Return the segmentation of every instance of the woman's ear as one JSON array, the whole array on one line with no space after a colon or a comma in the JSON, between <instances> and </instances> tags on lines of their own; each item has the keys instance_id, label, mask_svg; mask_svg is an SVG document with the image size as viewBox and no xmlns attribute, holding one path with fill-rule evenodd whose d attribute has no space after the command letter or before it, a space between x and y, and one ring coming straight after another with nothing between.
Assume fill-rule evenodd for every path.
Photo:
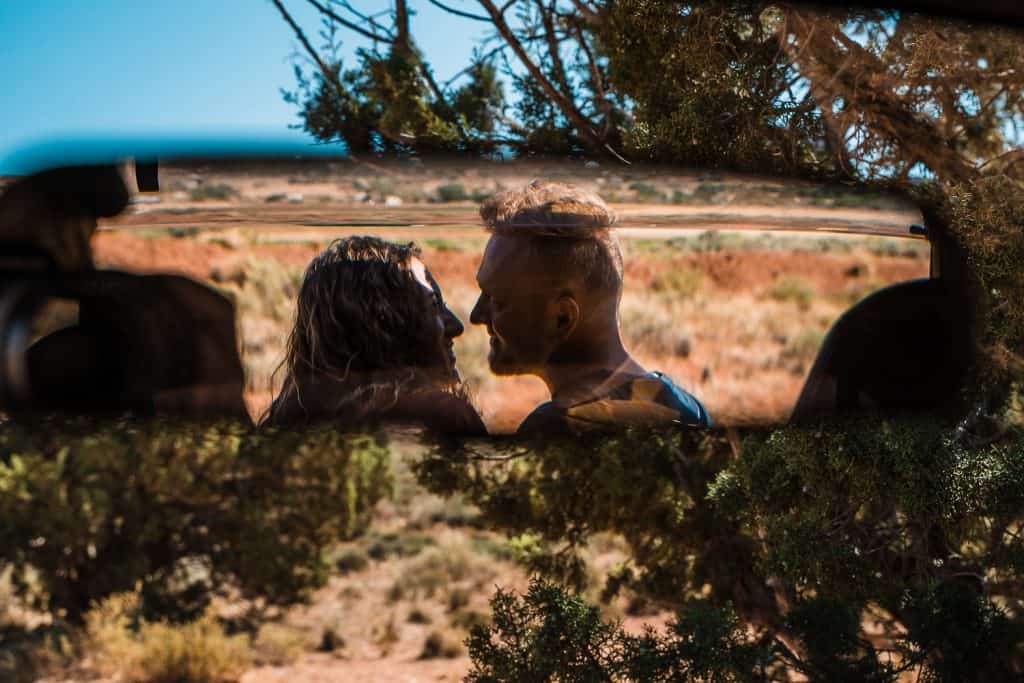
<instances>
[{"instance_id":1,"label":"woman's ear","mask_svg":"<svg viewBox=\"0 0 1024 683\"><path fill-rule=\"evenodd\" d=\"M555 321L555 334L561 340L568 338L576 328L579 323L580 317L580 308L578 303L574 297L568 294L564 294L559 297L555 303L556 312Z\"/></svg>"}]
</instances>

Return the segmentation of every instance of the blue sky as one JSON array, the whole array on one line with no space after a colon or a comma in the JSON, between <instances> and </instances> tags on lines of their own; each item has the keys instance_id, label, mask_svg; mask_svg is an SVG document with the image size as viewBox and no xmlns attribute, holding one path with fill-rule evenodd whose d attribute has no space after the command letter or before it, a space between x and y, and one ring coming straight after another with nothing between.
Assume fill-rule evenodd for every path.
<instances>
[{"instance_id":1,"label":"blue sky","mask_svg":"<svg viewBox=\"0 0 1024 683\"><path fill-rule=\"evenodd\" d=\"M299 45L270 0L177 0L168 3L119 0L5 0L0 3L0 60L5 86L0 92L0 163L15 150L49 140L96 136L134 136L238 133L307 139L303 133L287 129L298 121L295 108L282 100L279 90L295 86L290 57ZM442 81L462 69L486 26L449 15L423 0L410 0L417 13L412 19L412 31ZM319 45L317 12L304 0L282 0L315 44ZM370 12L391 7L389 0L354 0L353 5ZM349 39L342 48L349 57L360 43ZM472 3L453 0L453 5L471 8Z\"/></svg>"}]
</instances>

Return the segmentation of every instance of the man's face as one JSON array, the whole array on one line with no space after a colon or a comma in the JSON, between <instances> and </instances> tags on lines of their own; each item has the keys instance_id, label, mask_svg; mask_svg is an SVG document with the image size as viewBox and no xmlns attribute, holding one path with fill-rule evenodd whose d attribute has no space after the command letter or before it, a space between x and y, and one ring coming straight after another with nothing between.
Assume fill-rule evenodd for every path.
<instances>
[{"instance_id":1,"label":"man's face","mask_svg":"<svg viewBox=\"0 0 1024 683\"><path fill-rule=\"evenodd\" d=\"M497 375L540 374L548 360L555 345L552 335L554 313L551 301L559 294L552 273L547 273L524 240L502 235L493 235L487 245L477 276L481 294L470 316L472 323L486 326L490 339L488 359L491 370Z\"/></svg>"}]
</instances>

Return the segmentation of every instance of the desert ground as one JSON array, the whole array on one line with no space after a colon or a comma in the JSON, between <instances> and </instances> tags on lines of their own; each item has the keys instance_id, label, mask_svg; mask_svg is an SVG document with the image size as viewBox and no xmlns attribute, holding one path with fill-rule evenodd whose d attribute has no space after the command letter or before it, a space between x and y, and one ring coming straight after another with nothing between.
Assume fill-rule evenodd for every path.
<instances>
[{"instance_id":1,"label":"desert ground","mask_svg":"<svg viewBox=\"0 0 1024 683\"><path fill-rule=\"evenodd\" d=\"M620 320L626 345L647 368L661 370L703 401L719 425L734 426L785 421L829 326L851 305L884 285L929 275L928 242L909 238L908 226L921 221L917 210L888 197L868 197L847 190L779 181L653 170L611 170L584 164L465 167L452 166L284 163L228 166L191 164L161 168L161 192L137 196L125 215L103 222L93 241L95 261L102 267L144 272L178 272L218 288L235 302L239 344L247 377L246 399L254 420L265 410L277 386L273 380L292 321L296 291L307 262L333 239L351 234L370 234L417 243L452 309L467 325L456 345L459 369L475 404L492 432L509 432L547 393L536 378L495 378L486 366L487 335L467 320L478 293L474 277L487 237L476 214L478 202L489 193L540 177L576 182L598 192L615 207L627 268ZM465 675L470 665L463 641L471 625L487 621L487 603L496 586L524 590L528 579L508 548L508 540L481 528L475 510L458 499L442 500L419 489L407 466L415 447L397 440L394 448L397 485L394 498L381 504L367 534L332 551L332 579L308 604L282 611L251 643L255 665L239 679L245 683L288 681L453 681ZM669 616L627 595L603 607L608 618L622 618L632 628L664 623ZM603 574L625 556L620 540L601 537L588 550L595 598ZM116 664L86 659L46 680L119 680Z\"/></svg>"}]
</instances>

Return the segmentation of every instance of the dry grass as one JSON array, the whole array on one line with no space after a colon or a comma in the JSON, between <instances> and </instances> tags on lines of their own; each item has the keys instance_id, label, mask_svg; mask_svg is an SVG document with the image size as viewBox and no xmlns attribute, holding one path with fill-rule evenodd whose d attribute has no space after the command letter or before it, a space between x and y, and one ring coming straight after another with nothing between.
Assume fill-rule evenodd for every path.
<instances>
[{"instance_id":1,"label":"dry grass","mask_svg":"<svg viewBox=\"0 0 1024 683\"><path fill-rule=\"evenodd\" d=\"M261 626L252 644L254 658L257 663L281 666L292 663L304 652L310 649L306 634L299 630L286 624L276 623L268 623Z\"/></svg>"},{"instance_id":2,"label":"dry grass","mask_svg":"<svg viewBox=\"0 0 1024 683\"><path fill-rule=\"evenodd\" d=\"M214 612L210 611L194 622L182 625L159 622L138 622L138 594L126 593L114 595L103 601L88 613L86 624L86 640L92 668L105 675L112 675L140 683L226 683L237 681L251 663L248 637L241 635L230 636L225 631Z\"/></svg>"}]
</instances>

